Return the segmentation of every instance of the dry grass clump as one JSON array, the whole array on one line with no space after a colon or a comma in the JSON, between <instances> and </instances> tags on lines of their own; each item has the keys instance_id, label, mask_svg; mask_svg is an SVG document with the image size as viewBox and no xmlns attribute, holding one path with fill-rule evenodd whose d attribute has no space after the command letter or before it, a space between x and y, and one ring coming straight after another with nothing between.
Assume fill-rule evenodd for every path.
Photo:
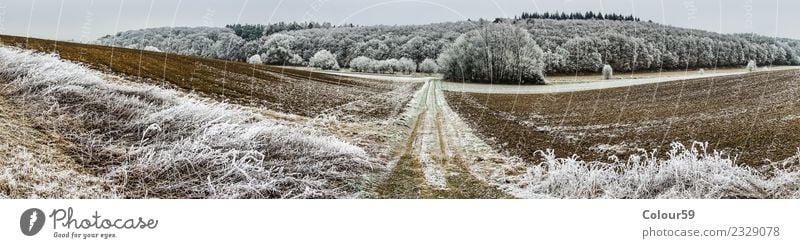
<instances>
[{"instance_id":1,"label":"dry grass clump","mask_svg":"<svg viewBox=\"0 0 800 248\"><path fill-rule=\"evenodd\" d=\"M746 69L751 72L753 72L757 70L759 68L754 60L749 60L746 66Z\"/></svg>"},{"instance_id":2,"label":"dry grass clump","mask_svg":"<svg viewBox=\"0 0 800 248\"><path fill-rule=\"evenodd\" d=\"M613 76L613 68L609 65L604 65L602 69L602 73L603 77L604 80L608 80L612 78Z\"/></svg>"},{"instance_id":3,"label":"dry grass clump","mask_svg":"<svg viewBox=\"0 0 800 248\"><path fill-rule=\"evenodd\" d=\"M0 94L0 198L112 198L116 197L108 181L87 172L64 152L64 148L71 145L58 135L36 125L14 104Z\"/></svg>"},{"instance_id":4,"label":"dry grass clump","mask_svg":"<svg viewBox=\"0 0 800 248\"><path fill-rule=\"evenodd\" d=\"M80 164L92 169L99 175L111 179L121 187L121 195L125 197L194 198L318 198L343 197L360 189L361 175L373 169L373 164L362 149L310 129L277 122L224 103L206 103L157 87L104 80L101 75L79 65L63 61L54 55L36 54L18 49L0 46L0 78L9 81L9 89L12 95L31 106L30 112L40 114L34 118L42 122L51 122L57 130L78 145L71 151Z\"/></svg>"}]
</instances>

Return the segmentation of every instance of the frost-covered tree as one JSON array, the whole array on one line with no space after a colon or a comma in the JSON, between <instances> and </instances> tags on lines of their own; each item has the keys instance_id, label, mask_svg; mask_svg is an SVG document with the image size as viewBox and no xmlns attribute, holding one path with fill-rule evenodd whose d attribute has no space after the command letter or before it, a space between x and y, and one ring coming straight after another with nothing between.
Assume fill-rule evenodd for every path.
<instances>
[{"instance_id":1,"label":"frost-covered tree","mask_svg":"<svg viewBox=\"0 0 800 248\"><path fill-rule=\"evenodd\" d=\"M265 51L262 57L263 57L264 63L281 65L288 64L295 64L290 62L296 54L294 53L293 48L295 38L291 36L283 34L275 34L266 39L263 49Z\"/></svg>"},{"instance_id":2,"label":"frost-covered tree","mask_svg":"<svg viewBox=\"0 0 800 248\"><path fill-rule=\"evenodd\" d=\"M312 57L309 62L309 66L323 69L324 70L336 70L340 69L340 68L335 56L327 50L321 50Z\"/></svg>"},{"instance_id":3,"label":"frost-covered tree","mask_svg":"<svg viewBox=\"0 0 800 248\"><path fill-rule=\"evenodd\" d=\"M393 74L394 73L398 72L401 68L398 60L396 59L388 59L386 60L378 61L376 68L379 73Z\"/></svg>"},{"instance_id":4,"label":"frost-covered tree","mask_svg":"<svg viewBox=\"0 0 800 248\"><path fill-rule=\"evenodd\" d=\"M545 68L545 72L559 72L570 71L567 67L567 63L570 56L570 52L563 48L559 47L554 52L548 51L543 53L543 59L546 63Z\"/></svg>"},{"instance_id":5,"label":"frost-covered tree","mask_svg":"<svg viewBox=\"0 0 800 248\"><path fill-rule=\"evenodd\" d=\"M506 24L492 24L478 30L469 32L459 37L454 44L442 53L438 60L440 68L445 79L483 82L533 84L544 83L543 72L542 52L527 30Z\"/></svg>"},{"instance_id":6,"label":"frost-covered tree","mask_svg":"<svg viewBox=\"0 0 800 248\"><path fill-rule=\"evenodd\" d=\"M429 49L430 47L426 44L430 43L427 39L423 37L415 36L403 44L400 48L401 55L409 58L413 59L415 63L419 63L426 58L430 56L436 56L435 51L430 51Z\"/></svg>"},{"instance_id":7,"label":"frost-covered tree","mask_svg":"<svg viewBox=\"0 0 800 248\"><path fill-rule=\"evenodd\" d=\"M304 65L306 64L303 58L300 56L296 54L293 54L291 59L289 60L288 64L291 65Z\"/></svg>"},{"instance_id":8,"label":"frost-covered tree","mask_svg":"<svg viewBox=\"0 0 800 248\"><path fill-rule=\"evenodd\" d=\"M429 58L425 58L419 65L419 71L423 73L429 73L429 74L433 73L437 73L439 69L439 67L435 60Z\"/></svg>"},{"instance_id":9,"label":"frost-covered tree","mask_svg":"<svg viewBox=\"0 0 800 248\"><path fill-rule=\"evenodd\" d=\"M613 76L613 70L612 66L608 65L604 65L602 71L603 78L604 80L608 80L612 78Z\"/></svg>"},{"instance_id":10,"label":"frost-covered tree","mask_svg":"<svg viewBox=\"0 0 800 248\"><path fill-rule=\"evenodd\" d=\"M569 72L597 72L603 65L602 56L597 48L601 45L602 41L595 38L574 38L567 41L561 48L568 52L568 54L564 64L564 71Z\"/></svg>"},{"instance_id":11,"label":"frost-covered tree","mask_svg":"<svg viewBox=\"0 0 800 248\"><path fill-rule=\"evenodd\" d=\"M375 61L365 56L360 56L350 61L349 66L353 71L360 72L369 72L373 70Z\"/></svg>"},{"instance_id":12,"label":"frost-covered tree","mask_svg":"<svg viewBox=\"0 0 800 248\"><path fill-rule=\"evenodd\" d=\"M223 32L218 34L217 39L210 48L202 52L203 56L215 58L220 59L237 60L241 61L245 59L248 55L242 53L241 47L244 46L245 41L240 37L231 32Z\"/></svg>"},{"instance_id":13,"label":"frost-covered tree","mask_svg":"<svg viewBox=\"0 0 800 248\"><path fill-rule=\"evenodd\" d=\"M308 61L317 51L327 50L336 55L338 64L343 65L357 57L364 56L378 61L406 57L419 63L426 58L444 58L456 56L460 53L443 54L463 34L475 31L482 34L492 34L484 31L498 25L512 26L528 32L543 51L543 70L552 73L599 72L606 62L618 71L693 69L741 65L753 60L760 65L800 65L800 41L749 34L721 34L699 30L674 27L650 22L620 21L620 15L591 15L562 17L559 12L558 18L498 19L499 24L484 20L414 25L338 26L315 24L303 27L296 23L277 23L259 26L233 25L228 28L191 28L175 27L134 30L105 36L98 40L100 44L137 49L153 46L165 52L239 61L246 61L249 55L260 54L265 63L285 64L289 61ZM479 39L474 42L486 48L486 43L509 44L513 39L503 40L490 35L483 42ZM505 56L494 56L508 51L499 47L484 51L484 57L505 60ZM498 68L492 68L491 73L498 72ZM512 69L500 67L500 71ZM489 70L480 73L488 75ZM259 30L264 31L259 38ZM465 55L471 51L461 51Z\"/></svg>"},{"instance_id":14,"label":"frost-covered tree","mask_svg":"<svg viewBox=\"0 0 800 248\"><path fill-rule=\"evenodd\" d=\"M279 22L265 25L261 24L240 24L226 25L226 27L234 31L239 36L248 41L255 40L263 36L267 36L276 33L287 31L309 29L328 29L335 26L327 22L322 23L314 22ZM352 24L345 24L344 26L354 27Z\"/></svg>"},{"instance_id":15,"label":"frost-covered tree","mask_svg":"<svg viewBox=\"0 0 800 248\"><path fill-rule=\"evenodd\" d=\"M261 45L264 41L259 39L260 40L254 40L246 42L240 49L241 49L241 53L247 55L254 55L256 54L261 55L263 52Z\"/></svg>"},{"instance_id":16,"label":"frost-covered tree","mask_svg":"<svg viewBox=\"0 0 800 248\"><path fill-rule=\"evenodd\" d=\"M663 66L662 69L678 68L679 62L678 56L670 52L666 52L668 53L663 54L661 62Z\"/></svg>"},{"instance_id":17,"label":"frost-covered tree","mask_svg":"<svg viewBox=\"0 0 800 248\"><path fill-rule=\"evenodd\" d=\"M256 54L248 58L247 62L251 64L263 64L263 62L260 55Z\"/></svg>"},{"instance_id":18,"label":"frost-covered tree","mask_svg":"<svg viewBox=\"0 0 800 248\"><path fill-rule=\"evenodd\" d=\"M652 55L652 46L648 45L642 38L632 37L609 31L600 37L599 41L594 42L599 45L599 51L603 57L604 62L621 71L634 71L638 69L644 69L648 68L652 65L654 58Z\"/></svg>"},{"instance_id":19,"label":"frost-covered tree","mask_svg":"<svg viewBox=\"0 0 800 248\"><path fill-rule=\"evenodd\" d=\"M404 74L411 74L417 71L417 64L412 60L408 58L402 57L398 62L398 71L402 72Z\"/></svg>"},{"instance_id":20,"label":"frost-covered tree","mask_svg":"<svg viewBox=\"0 0 800 248\"><path fill-rule=\"evenodd\" d=\"M408 58L380 60L374 60L364 56L360 56L350 61L349 65L352 70L358 72L371 72L391 74L393 73L400 72L406 74L410 74L415 72L417 68L417 64L412 60Z\"/></svg>"}]
</instances>

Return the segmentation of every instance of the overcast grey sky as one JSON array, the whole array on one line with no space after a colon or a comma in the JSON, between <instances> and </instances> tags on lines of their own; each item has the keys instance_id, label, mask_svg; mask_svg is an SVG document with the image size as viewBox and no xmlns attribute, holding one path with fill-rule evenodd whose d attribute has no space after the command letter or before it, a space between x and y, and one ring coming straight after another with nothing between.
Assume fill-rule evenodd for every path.
<instances>
[{"instance_id":1,"label":"overcast grey sky","mask_svg":"<svg viewBox=\"0 0 800 248\"><path fill-rule=\"evenodd\" d=\"M104 35L132 29L167 26L221 26L234 23L267 23L281 21L327 21L335 24L350 23L363 25L382 24L420 24L481 18L512 17L524 11L595 11L633 14L645 20L650 19L660 23L726 33L754 32L765 35L800 39L800 15L796 15L800 7L800 0L700 0L686 1L652 0L478 0L471 1L459 0L219 0L0 0L0 33L63 40L93 40Z\"/></svg>"}]
</instances>

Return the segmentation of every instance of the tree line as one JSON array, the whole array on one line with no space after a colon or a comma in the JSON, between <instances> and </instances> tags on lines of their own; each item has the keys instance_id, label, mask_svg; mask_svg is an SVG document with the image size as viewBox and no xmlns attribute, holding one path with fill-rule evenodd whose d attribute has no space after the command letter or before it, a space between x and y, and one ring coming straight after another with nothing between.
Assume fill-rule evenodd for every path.
<instances>
[{"instance_id":1,"label":"tree line","mask_svg":"<svg viewBox=\"0 0 800 248\"><path fill-rule=\"evenodd\" d=\"M243 38L244 40L249 41L255 40L262 37L281 32L288 31L319 28L324 29L334 28L337 27L329 22L278 22L279 23L267 24L238 24L226 25L225 27L234 31L235 34ZM346 27L356 27L352 24L340 25Z\"/></svg>"},{"instance_id":2,"label":"tree line","mask_svg":"<svg viewBox=\"0 0 800 248\"><path fill-rule=\"evenodd\" d=\"M371 61L371 65L357 70L397 72L395 64L404 58L415 63L418 72L422 69L421 63L427 60L426 68L432 68L431 62L436 61L435 69L447 76L460 77L459 80L524 82L536 83L541 75L559 73L599 73L605 64L620 72L643 70L664 70L734 66L743 66L752 60L761 65L800 65L800 40L768 37L751 34L723 34L638 21L622 15L587 12L570 14L558 13L559 19L532 19L546 14L524 13L523 18L450 22L422 25L338 26L319 24L304 29L302 23L250 27L243 25L226 28L158 28L127 31L103 37L98 42L103 44L141 49L150 46L166 52L242 61L258 54L263 63L285 65L308 65L311 58L324 49L332 55L322 57L335 60L340 67L353 67L352 61L361 56L360 62Z\"/></svg>"},{"instance_id":3,"label":"tree line","mask_svg":"<svg viewBox=\"0 0 800 248\"><path fill-rule=\"evenodd\" d=\"M615 13L603 14L599 12L595 13L592 11L588 11L584 13L580 12L574 12L570 13L560 12L549 13L549 12L540 13L536 12L531 13L527 12L523 12L520 17L515 19L519 20L534 19L542 19L565 20L605 20L628 21L634 21L639 22L641 19L632 15L627 15L627 16Z\"/></svg>"}]
</instances>

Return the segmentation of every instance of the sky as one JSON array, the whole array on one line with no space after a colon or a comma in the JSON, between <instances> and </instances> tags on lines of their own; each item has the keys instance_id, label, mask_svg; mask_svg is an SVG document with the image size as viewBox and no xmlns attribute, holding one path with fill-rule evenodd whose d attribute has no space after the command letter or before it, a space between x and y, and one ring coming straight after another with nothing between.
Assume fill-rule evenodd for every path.
<instances>
[{"instance_id":1,"label":"sky","mask_svg":"<svg viewBox=\"0 0 800 248\"><path fill-rule=\"evenodd\" d=\"M643 19L676 26L726 33L756 33L768 36L800 39L800 28L793 27L800 22L800 15L795 14L800 7L800 0L700 0L682 1L660 0L433 0L0 0L0 33L14 35L63 40L89 41L105 35L127 30L168 26L220 26L237 23L263 24L284 21L313 21L337 24L351 23L361 25L388 24L422 24L483 18L512 17L523 12L566 11L594 11L633 14Z\"/></svg>"}]
</instances>

